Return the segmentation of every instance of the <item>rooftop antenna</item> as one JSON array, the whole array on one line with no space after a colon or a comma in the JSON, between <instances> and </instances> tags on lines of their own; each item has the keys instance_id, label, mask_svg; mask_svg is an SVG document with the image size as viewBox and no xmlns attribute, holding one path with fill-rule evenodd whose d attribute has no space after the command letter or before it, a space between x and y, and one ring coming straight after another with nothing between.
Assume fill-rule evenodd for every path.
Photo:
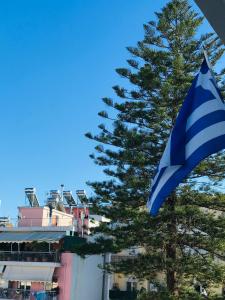
<instances>
[{"instance_id":1,"label":"rooftop antenna","mask_svg":"<svg viewBox=\"0 0 225 300\"><path fill-rule=\"evenodd\" d=\"M63 201L63 194L64 184L61 184L61 188L59 200L57 204L58 204L57 207L58 210L64 212L66 212Z\"/></svg>"},{"instance_id":2,"label":"rooftop antenna","mask_svg":"<svg viewBox=\"0 0 225 300\"><path fill-rule=\"evenodd\" d=\"M64 184L61 184L61 200L63 203L63 194L64 188Z\"/></svg>"}]
</instances>

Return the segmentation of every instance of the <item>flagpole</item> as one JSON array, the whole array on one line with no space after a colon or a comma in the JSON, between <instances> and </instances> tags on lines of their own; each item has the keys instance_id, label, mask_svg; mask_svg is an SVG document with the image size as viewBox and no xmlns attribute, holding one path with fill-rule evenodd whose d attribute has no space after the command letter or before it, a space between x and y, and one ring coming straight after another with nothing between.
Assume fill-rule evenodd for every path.
<instances>
[{"instance_id":1,"label":"flagpole","mask_svg":"<svg viewBox=\"0 0 225 300\"><path fill-rule=\"evenodd\" d=\"M205 58L208 65L211 71L212 69L212 67L210 62L209 59L205 46L203 44L202 50L203 48L203 52L204 58Z\"/></svg>"},{"instance_id":2,"label":"flagpole","mask_svg":"<svg viewBox=\"0 0 225 300\"><path fill-rule=\"evenodd\" d=\"M205 45L202 46L202 51L205 59L207 63L213 79L215 82L216 84L216 79L214 74L212 66L210 62L209 57L207 53Z\"/></svg>"}]
</instances>

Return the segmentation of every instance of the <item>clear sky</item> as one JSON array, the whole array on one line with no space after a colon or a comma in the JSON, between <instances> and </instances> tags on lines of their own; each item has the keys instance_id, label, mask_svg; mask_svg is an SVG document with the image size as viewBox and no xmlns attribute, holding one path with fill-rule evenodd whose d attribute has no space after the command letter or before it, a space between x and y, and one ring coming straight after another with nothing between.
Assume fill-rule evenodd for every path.
<instances>
[{"instance_id":1,"label":"clear sky","mask_svg":"<svg viewBox=\"0 0 225 300\"><path fill-rule=\"evenodd\" d=\"M24 187L36 187L42 204L49 190L59 188L61 183L65 184L65 188L70 190L85 189L91 194L90 190L86 188L85 182L102 178L101 169L95 166L89 157L95 144L84 137L84 133L88 131L97 132L97 126L100 122L96 112L105 109L100 99L105 96L113 96L111 86L118 84L119 78L115 73L114 68L126 65L125 60L130 57L124 47L132 46L143 37L142 23L154 18L154 11L158 11L167 1L163 0L51 0L13 0L9 1L0 1L0 137L0 198L1 202L0 215L16 216L17 206L25 204ZM205 25L203 30L209 27Z\"/></svg>"}]
</instances>

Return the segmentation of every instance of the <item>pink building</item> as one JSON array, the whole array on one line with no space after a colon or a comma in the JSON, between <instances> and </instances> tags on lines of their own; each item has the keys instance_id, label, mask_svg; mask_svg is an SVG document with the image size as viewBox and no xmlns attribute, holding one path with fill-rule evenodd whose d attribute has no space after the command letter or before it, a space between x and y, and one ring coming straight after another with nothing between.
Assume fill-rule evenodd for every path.
<instances>
[{"instance_id":1,"label":"pink building","mask_svg":"<svg viewBox=\"0 0 225 300\"><path fill-rule=\"evenodd\" d=\"M53 226L58 227L72 227L74 224L74 218L72 214L68 214L63 212L56 209L52 209L52 214L50 218L50 211L49 207L45 206L45 207L18 207L19 213L18 227L32 227L36 226L41 227Z\"/></svg>"},{"instance_id":2,"label":"pink building","mask_svg":"<svg viewBox=\"0 0 225 300\"><path fill-rule=\"evenodd\" d=\"M101 300L102 291L103 273L97 266L102 263L102 256L91 256L84 259L72 252L73 245L77 243L85 243L87 239L88 226L89 210L85 207L58 205L51 205L41 206L32 202L33 207L19 207L18 227L4 227L0 228L0 299L32 299L85 300Z\"/></svg>"}]
</instances>

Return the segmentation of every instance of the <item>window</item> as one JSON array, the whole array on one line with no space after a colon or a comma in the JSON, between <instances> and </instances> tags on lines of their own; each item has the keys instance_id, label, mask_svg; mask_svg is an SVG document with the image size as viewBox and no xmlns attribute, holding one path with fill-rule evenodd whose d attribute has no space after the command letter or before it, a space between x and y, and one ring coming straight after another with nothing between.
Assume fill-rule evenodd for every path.
<instances>
[{"instance_id":1,"label":"window","mask_svg":"<svg viewBox=\"0 0 225 300\"><path fill-rule=\"evenodd\" d=\"M149 290L152 292L157 292L158 290L157 286L153 283L150 283L149 286Z\"/></svg>"}]
</instances>

